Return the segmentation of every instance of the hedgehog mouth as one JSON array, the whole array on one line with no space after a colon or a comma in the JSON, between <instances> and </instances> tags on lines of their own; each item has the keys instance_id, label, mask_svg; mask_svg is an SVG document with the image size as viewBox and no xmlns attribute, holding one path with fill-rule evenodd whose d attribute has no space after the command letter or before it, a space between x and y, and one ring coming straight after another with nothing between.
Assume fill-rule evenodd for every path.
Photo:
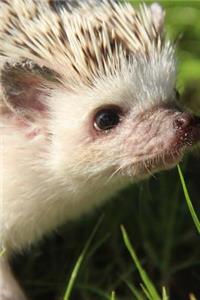
<instances>
[{"instance_id":1,"label":"hedgehog mouth","mask_svg":"<svg viewBox=\"0 0 200 300\"><path fill-rule=\"evenodd\" d=\"M164 151L159 154L153 156L140 163L140 166L142 163L142 168L143 168L145 173L158 171L170 169L171 168L178 164L181 160L186 149L186 147L180 147L182 148L178 148L170 149L170 151Z\"/></svg>"},{"instance_id":2,"label":"hedgehog mouth","mask_svg":"<svg viewBox=\"0 0 200 300\"><path fill-rule=\"evenodd\" d=\"M179 147L181 146L177 147L174 147L169 150L164 150L158 153L153 154L149 157L146 159L141 159L138 161L125 166L123 168L119 168L116 173L120 173L123 177L134 178L136 181L141 179L152 175L157 172L170 169L176 166L182 159L187 147L185 146Z\"/></svg>"},{"instance_id":3,"label":"hedgehog mouth","mask_svg":"<svg viewBox=\"0 0 200 300\"><path fill-rule=\"evenodd\" d=\"M120 170L123 175L130 177L136 176L139 180L141 177L145 177L153 174L156 172L170 169L176 166L182 159L184 154L192 148L192 147L200 142L200 127L198 126L196 127L191 127L178 132L170 143L169 147L159 152L153 154L146 159L142 159L129 165Z\"/></svg>"},{"instance_id":4,"label":"hedgehog mouth","mask_svg":"<svg viewBox=\"0 0 200 300\"><path fill-rule=\"evenodd\" d=\"M184 154L185 153L192 148L192 147L200 142L200 126L197 126L193 127L189 127L182 130L177 134L176 135L171 144L169 148L169 149L164 150L159 153L153 155L147 159L143 161L140 162L146 170L148 172L153 172L171 168L178 164L182 159Z\"/></svg>"}]
</instances>

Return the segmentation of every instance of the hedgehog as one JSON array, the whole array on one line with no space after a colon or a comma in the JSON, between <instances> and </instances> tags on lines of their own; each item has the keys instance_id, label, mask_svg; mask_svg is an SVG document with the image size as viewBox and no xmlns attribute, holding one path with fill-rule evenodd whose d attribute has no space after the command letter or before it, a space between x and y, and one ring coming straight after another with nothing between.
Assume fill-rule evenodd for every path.
<instances>
[{"instance_id":1,"label":"hedgehog","mask_svg":"<svg viewBox=\"0 0 200 300\"><path fill-rule=\"evenodd\" d=\"M62 224L94 209L132 182L137 182L159 171L172 168L182 159L184 153L200 141L200 120L180 108L176 86L176 60L175 45L167 39L164 29L164 21L165 13L159 4L141 5L137 10L129 3L120 3L113 0L58 1L46 0L11 0L0 0L0 93L1 171L0 246L7 251L0 258L0 300L25 300L25 296L12 274L8 261L13 254L31 245Z\"/></svg>"}]
</instances>

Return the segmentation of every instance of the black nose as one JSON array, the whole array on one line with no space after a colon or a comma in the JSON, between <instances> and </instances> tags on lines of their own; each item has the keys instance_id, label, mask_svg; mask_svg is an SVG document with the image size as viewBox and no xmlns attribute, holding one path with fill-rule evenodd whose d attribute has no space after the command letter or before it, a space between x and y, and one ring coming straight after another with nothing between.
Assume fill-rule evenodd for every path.
<instances>
[{"instance_id":1,"label":"black nose","mask_svg":"<svg viewBox=\"0 0 200 300\"><path fill-rule=\"evenodd\" d=\"M199 127L200 129L200 117L194 116L188 113L183 113L176 117L175 121L174 119L174 124L173 124L175 129L182 129L182 130L187 128L194 127Z\"/></svg>"}]
</instances>

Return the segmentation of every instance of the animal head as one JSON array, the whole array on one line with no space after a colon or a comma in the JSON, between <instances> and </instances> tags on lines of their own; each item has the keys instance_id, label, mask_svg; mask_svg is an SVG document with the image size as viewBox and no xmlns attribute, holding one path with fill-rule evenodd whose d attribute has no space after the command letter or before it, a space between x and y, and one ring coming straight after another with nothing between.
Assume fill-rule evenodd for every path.
<instances>
[{"instance_id":1,"label":"animal head","mask_svg":"<svg viewBox=\"0 0 200 300\"><path fill-rule=\"evenodd\" d=\"M200 139L199 120L177 108L176 73L175 47L166 39L163 29L164 19L164 12L157 3L148 7L143 5L137 11L129 4L120 4L113 1L87 1L72 10L52 5L52 1L41 1L36 5L34 1L14 0L11 7L7 1L1 2L0 40L2 44L0 48L2 70L1 74L2 98L2 111L12 118L17 118L19 130L23 131L28 140L36 141L40 135L45 136L43 151L46 151L47 166L58 176L65 179L66 175L76 178L91 178L99 180L105 178L133 178L137 180L159 170L172 167L181 159L185 150Z\"/></svg>"}]
</instances>

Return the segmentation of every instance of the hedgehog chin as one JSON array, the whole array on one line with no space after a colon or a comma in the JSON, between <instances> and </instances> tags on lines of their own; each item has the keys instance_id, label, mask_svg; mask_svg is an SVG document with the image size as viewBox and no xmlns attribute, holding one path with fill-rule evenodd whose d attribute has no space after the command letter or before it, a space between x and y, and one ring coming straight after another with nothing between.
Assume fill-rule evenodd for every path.
<instances>
[{"instance_id":1,"label":"hedgehog chin","mask_svg":"<svg viewBox=\"0 0 200 300\"><path fill-rule=\"evenodd\" d=\"M175 147L175 148L168 151L161 152L160 154L155 155L155 156L150 158L143 162L142 163L143 166L146 170L146 172L151 172L153 173L158 172L162 170L166 170L170 169L174 167L182 160L184 152L184 147Z\"/></svg>"},{"instance_id":2,"label":"hedgehog chin","mask_svg":"<svg viewBox=\"0 0 200 300\"><path fill-rule=\"evenodd\" d=\"M121 168L121 172L122 176L128 177L131 180L138 181L142 179L144 179L160 171L172 169L174 167L182 160L184 153L184 149L182 148L180 149L175 149L167 152L167 151L163 152L159 154L153 155L145 160L138 161L131 164L122 169Z\"/></svg>"},{"instance_id":3,"label":"hedgehog chin","mask_svg":"<svg viewBox=\"0 0 200 300\"><path fill-rule=\"evenodd\" d=\"M182 159L185 153L187 153L193 147L200 144L200 130L199 125L195 127L187 128L180 133L177 133L171 145L168 149L163 151L160 153L140 162L140 165L141 163L143 169L148 173L153 173L161 171L170 169L176 166Z\"/></svg>"}]
</instances>

